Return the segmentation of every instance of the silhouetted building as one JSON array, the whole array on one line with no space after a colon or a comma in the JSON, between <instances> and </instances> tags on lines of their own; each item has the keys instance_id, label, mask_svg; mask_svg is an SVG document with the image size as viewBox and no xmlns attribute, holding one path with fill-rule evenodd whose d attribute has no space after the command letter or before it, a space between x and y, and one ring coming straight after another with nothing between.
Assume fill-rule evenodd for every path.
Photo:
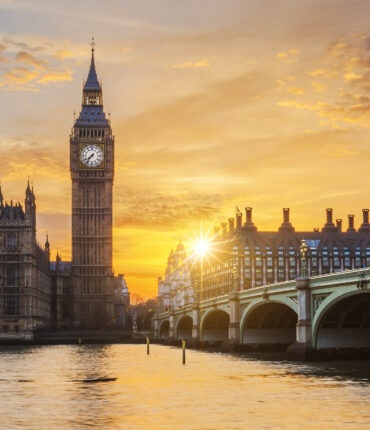
<instances>
[{"instance_id":1,"label":"silhouetted building","mask_svg":"<svg viewBox=\"0 0 370 430\"><path fill-rule=\"evenodd\" d=\"M114 318L114 278L112 268L112 198L114 171L114 138L110 124L103 111L103 94L101 84L98 80L94 60L94 45L92 45L92 53L89 73L83 88L81 112L74 124L70 138L70 167L72 183L72 266L73 288L73 323L75 327L86 328L94 328L103 327Z\"/></svg>"},{"instance_id":2,"label":"silhouetted building","mask_svg":"<svg viewBox=\"0 0 370 430\"><path fill-rule=\"evenodd\" d=\"M115 323L116 327L125 329L129 328L129 322L127 318L130 305L130 294L123 274L118 274L118 276L114 278L115 283L114 286L114 309Z\"/></svg>"},{"instance_id":3,"label":"silhouetted building","mask_svg":"<svg viewBox=\"0 0 370 430\"><path fill-rule=\"evenodd\" d=\"M104 114L102 88L97 78L93 45L89 74L83 88L82 109L73 126L70 138L70 167L72 182L72 262L63 262L58 253L55 262L50 262L50 246L48 238L43 248L38 245L36 239L36 208L34 191L27 185L24 209L20 203L5 203L0 189L0 341L2 332L8 339L11 332L17 337L33 339L33 331L42 329L99 328L122 328L127 325L126 314L130 305L130 297L123 275L114 276L112 268L112 193L114 170L114 140L110 123Z\"/></svg>"},{"instance_id":4,"label":"silhouetted building","mask_svg":"<svg viewBox=\"0 0 370 430\"><path fill-rule=\"evenodd\" d=\"M354 223L354 215L348 215L348 228L343 232L342 220L338 219L333 223L333 209L326 209L326 222L322 229L313 229L313 231L296 231L290 221L290 208L283 208L283 222L277 231L259 231L252 219L252 208L247 207L244 225L242 213L238 211L235 218L229 218L228 223L223 222L220 228L216 227L211 241L210 252L204 257L202 274L199 262L192 257L184 260L186 265L191 267L191 286L186 286L198 300L219 296L231 292L234 287L233 274L237 279L237 289L241 290L292 280L303 275L310 277L330 273L366 267L370 267L370 236L369 209L363 209L363 218L361 226L356 231ZM159 278L158 291L158 298L160 305L160 311L181 306L177 299L181 294L184 285L177 273L181 272L182 262L180 266L168 264L165 279ZM308 248L303 262L300 248L303 239ZM171 251L169 263L175 254ZM305 273L301 270L305 264Z\"/></svg>"},{"instance_id":5,"label":"silhouetted building","mask_svg":"<svg viewBox=\"0 0 370 430\"><path fill-rule=\"evenodd\" d=\"M47 239L44 248L36 242L36 201L34 192L28 183L25 194L24 210L20 203L5 202L0 187L0 333L0 337L8 337L12 335L16 337L32 338L32 332L36 329L50 327L51 311L51 298L52 292L50 266L50 246Z\"/></svg>"}]
</instances>

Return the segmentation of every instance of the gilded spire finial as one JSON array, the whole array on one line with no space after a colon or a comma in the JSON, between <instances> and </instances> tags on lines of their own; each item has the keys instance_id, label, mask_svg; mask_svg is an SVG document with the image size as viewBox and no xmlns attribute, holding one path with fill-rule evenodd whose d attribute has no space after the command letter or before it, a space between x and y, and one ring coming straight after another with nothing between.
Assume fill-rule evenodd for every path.
<instances>
[{"instance_id":1,"label":"gilded spire finial","mask_svg":"<svg viewBox=\"0 0 370 430\"><path fill-rule=\"evenodd\" d=\"M94 38L95 37L92 37L90 45L91 47L91 51L93 55L94 53L94 48L96 44Z\"/></svg>"}]
</instances>

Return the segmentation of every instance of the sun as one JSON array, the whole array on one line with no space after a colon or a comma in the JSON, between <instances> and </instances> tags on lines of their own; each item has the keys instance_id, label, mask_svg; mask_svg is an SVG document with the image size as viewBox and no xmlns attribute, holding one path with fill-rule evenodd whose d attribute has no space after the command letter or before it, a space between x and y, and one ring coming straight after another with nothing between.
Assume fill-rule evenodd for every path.
<instances>
[{"instance_id":1,"label":"sun","mask_svg":"<svg viewBox=\"0 0 370 430\"><path fill-rule=\"evenodd\" d=\"M208 252L210 248L210 244L209 244L208 240L202 239L198 239L200 240L195 241L194 246L194 251L196 255L200 257L204 257Z\"/></svg>"}]
</instances>

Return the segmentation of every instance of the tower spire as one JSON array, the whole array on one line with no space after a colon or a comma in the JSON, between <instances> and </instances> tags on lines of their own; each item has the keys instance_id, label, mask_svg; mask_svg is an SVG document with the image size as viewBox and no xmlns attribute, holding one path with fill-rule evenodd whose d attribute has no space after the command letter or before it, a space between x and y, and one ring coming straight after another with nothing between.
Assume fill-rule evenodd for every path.
<instances>
[{"instance_id":1,"label":"tower spire","mask_svg":"<svg viewBox=\"0 0 370 430\"><path fill-rule=\"evenodd\" d=\"M89 73L86 81L84 85L84 92L94 91L101 92L101 87L99 82L98 79L95 67L94 55L95 47L95 41L93 37L90 46L91 44L91 60Z\"/></svg>"},{"instance_id":2,"label":"tower spire","mask_svg":"<svg viewBox=\"0 0 370 430\"><path fill-rule=\"evenodd\" d=\"M91 47L92 56L94 55L94 51L95 43L94 37L92 37L90 45Z\"/></svg>"}]
</instances>

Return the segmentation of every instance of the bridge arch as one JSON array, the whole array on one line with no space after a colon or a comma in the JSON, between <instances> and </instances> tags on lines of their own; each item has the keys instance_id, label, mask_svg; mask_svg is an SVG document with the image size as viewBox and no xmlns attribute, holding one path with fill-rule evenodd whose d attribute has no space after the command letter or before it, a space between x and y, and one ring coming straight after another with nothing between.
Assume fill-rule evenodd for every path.
<instances>
[{"instance_id":1,"label":"bridge arch","mask_svg":"<svg viewBox=\"0 0 370 430\"><path fill-rule=\"evenodd\" d=\"M334 293L328 296L321 304L317 310L313 321L312 342L316 349L331 348L370 348L370 290L360 290L356 287L351 291Z\"/></svg>"},{"instance_id":2,"label":"bridge arch","mask_svg":"<svg viewBox=\"0 0 370 430\"><path fill-rule=\"evenodd\" d=\"M292 299L282 300L265 300L261 299L247 307L242 315L240 328L241 332L241 343L246 344L270 344L289 345L294 343L296 339L297 310L295 304Z\"/></svg>"},{"instance_id":3,"label":"bridge arch","mask_svg":"<svg viewBox=\"0 0 370 430\"><path fill-rule=\"evenodd\" d=\"M175 328L175 337L178 339L183 339L190 340L192 337L192 333L193 319L188 315L181 315L177 320Z\"/></svg>"},{"instance_id":4,"label":"bridge arch","mask_svg":"<svg viewBox=\"0 0 370 430\"><path fill-rule=\"evenodd\" d=\"M161 339L165 339L169 337L169 335L170 325L169 320L165 320L160 324L159 331L159 338Z\"/></svg>"},{"instance_id":5,"label":"bridge arch","mask_svg":"<svg viewBox=\"0 0 370 430\"><path fill-rule=\"evenodd\" d=\"M206 312L203 316L201 320L200 331L201 335L201 339L206 342L219 342L228 341L229 337L229 333L230 317L229 313L225 310L221 309L211 309Z\"/></svg>"}]
</instances>

